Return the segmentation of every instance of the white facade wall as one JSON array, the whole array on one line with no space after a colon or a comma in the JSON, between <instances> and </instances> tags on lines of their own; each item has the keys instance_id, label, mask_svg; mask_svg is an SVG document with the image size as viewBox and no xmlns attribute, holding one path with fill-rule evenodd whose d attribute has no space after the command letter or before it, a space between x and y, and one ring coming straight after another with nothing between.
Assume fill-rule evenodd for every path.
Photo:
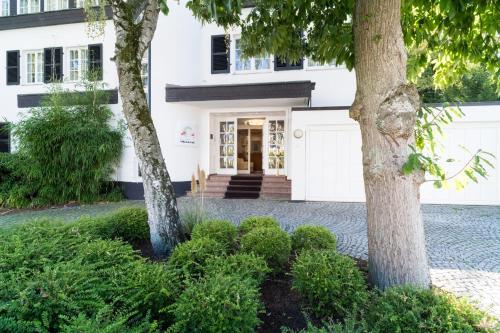
<instances>
[{"instance_id":1,"label":"white facade wall","mask_svg":"<svg viewBox=\"0 0 500 333\"><path fill-rule=\"evenodd\" d=\"M299 128L304 134L300 139L292 137L292 200L347 201L360 202L365 201L362 168L361 145L361 137L359 126L348 117L348 110L332 110L330 111L310 111L292 112L292 132ZM498 158L500 154L500 103L498 104L462 106L465 116L444 129L443 144L446 158L454 158L458 162L447 165L448 174L452 175L461 169L479 148L494 154ZM478 184L471 182L462 190L457 191L451 182L449 188L437 189L433 187L432 182L426 182L421 189L421 203L449 204L500 205L500 167L497 160L493 159L496 169L488 169L489 179L480 179ZM465 146L471 153L464 150L459 146Z\"/></svg>"}]
</instances>

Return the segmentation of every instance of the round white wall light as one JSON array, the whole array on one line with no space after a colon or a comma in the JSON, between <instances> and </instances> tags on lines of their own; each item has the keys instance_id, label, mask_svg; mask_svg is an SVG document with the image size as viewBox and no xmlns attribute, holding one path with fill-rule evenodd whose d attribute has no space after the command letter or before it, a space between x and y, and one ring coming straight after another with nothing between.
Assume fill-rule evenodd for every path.
<instances>
[{"instance_id":1,"label":"round white wall light","mask_svg":"<svg viewBox=\"0 0 500 333\"><path fill-rule=\"evenodd\" d=\"M295 130L294 130L293 134L295 138L299 139L302 138L303 134L303 130L301 129L297 129Z\"/></svg>"}]
</instances>

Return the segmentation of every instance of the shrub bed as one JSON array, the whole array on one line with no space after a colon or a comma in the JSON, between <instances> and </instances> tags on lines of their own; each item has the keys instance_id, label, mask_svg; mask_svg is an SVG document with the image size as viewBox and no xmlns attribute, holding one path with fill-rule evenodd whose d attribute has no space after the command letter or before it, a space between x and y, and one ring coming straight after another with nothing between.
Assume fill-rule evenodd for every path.
<instances>
[{"instance_id":1,"label":"shrub bed","mask_svg":"<svg viewBox=\"0 0 500 333\"><path fill-rule=\"evenodd\" d=\"M209 220L198 224L194 226L191 236L193 240L205 237L212 239L220 243L225 246L228 251L234 250L236 246L237 236L237 230L235 226L229 221L217 220Z\"/></svg>"}]
</instances>

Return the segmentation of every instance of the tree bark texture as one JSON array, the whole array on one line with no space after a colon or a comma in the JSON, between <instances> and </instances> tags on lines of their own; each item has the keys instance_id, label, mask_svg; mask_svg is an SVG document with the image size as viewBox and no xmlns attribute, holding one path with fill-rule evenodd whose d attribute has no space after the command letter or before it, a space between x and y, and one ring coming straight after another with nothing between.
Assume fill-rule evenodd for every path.
<instances>
[{"instance_id":1,"label":"tree bark texture","mask_svg":"<svg viewBox=\"0 0 500 333\"><path fill-rule=\"evenodd\" d=\"M140 22L127 4L120 0L114 0L112 4L114 25L116 34L115 55L115 61L119 79L119 90L122 101L123 112L132 138L136 155L139 161L143 182L145 201L148 213L151 241L155 256L162 257L168 254L178 241L178 234L179 216L176 199L172 183L163 158L161 148L148 106L140 73L142 57L149 45L154 34L159 13L158 2L154 0L149 0L144 11Z\"/></svg>"},{"instance_id":2,"label":"tree bark texture","mask_svg":"<svg viewBox=\"0 0 500 333\"><path fill-rule=\"evenodd\" d=\"M402 167L411 152L410 146L415 144L414 131L417 110L420 106L418 92L414 86L407 84L406 77L406 65L407 59L401 26L401 0L357 0L354 16L355 65L357 85L356 97L350 111L350 116L359 123L362 136L363 171L366 197L369 259L369 278L374 285L382 289L395 285L408 284L426 288L430 287L430 280L425 245L424 230L420 207L420 194L419 189L424 179L423 172L418 172L408 175L402 174Z\"/></svg>"}]
</instances>

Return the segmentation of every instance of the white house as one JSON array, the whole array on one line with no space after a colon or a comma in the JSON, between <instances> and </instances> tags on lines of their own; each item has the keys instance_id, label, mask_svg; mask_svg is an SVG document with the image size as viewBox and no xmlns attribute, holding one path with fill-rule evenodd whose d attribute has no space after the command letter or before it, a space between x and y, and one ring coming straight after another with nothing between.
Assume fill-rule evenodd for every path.
<instances>
[{"instance_id":1,"label":"white house","mask_svg":"<svg viewBox=\"0 0 500 333\"><path fill-rule=\"evenodd\" d=\"M348 117L348 107L353 101L355 90L355 75L344 67L333 64L318 64L306 58L295 64L271 55L245 60L240 58L239 31L226 31L214 25L201 25L181 2L171 3L169 15L160 17L156 34L143 65L143 76L149 99L152 117L156 126L168 169L179 195L186 193L192 175L198 164L211 175L213 195L224 193L228 185L238 187L238 180L229 185L230 175L244 174L243 183L253 175L264 175L262 189L253 190L296 200L364 201L359 126ZM47 79L54 77L63 81L65 87L76 87L86 68L100 68L110 92L110 104L117 117L121 116L120 101L117 91L118 82L114 64L110 59L114 52L114 30L111 20L106 21L103 35L95 37L89 36L81 1L69 0L0 0L0 60L2 73L0 77L0 119L16 121L20 113L38 105L42 96L47 93ZM500 105L493 103L480 103L462 108L468 115L449 129L446 143L456 156L466 161L467 153L454 149L459 143L473 150L480 146L500 157ZM500 204L500 174L497 168L491 172L489 179L460 192L449 190L434 190L430 184L423 187L422 200L429 203ZM127 195L132 198L140 197L142 189L140 173L130 138L114 178L123 185ZM10 137L0 137L0 150L10 150Z\"/></svg>"}]
</instances>

